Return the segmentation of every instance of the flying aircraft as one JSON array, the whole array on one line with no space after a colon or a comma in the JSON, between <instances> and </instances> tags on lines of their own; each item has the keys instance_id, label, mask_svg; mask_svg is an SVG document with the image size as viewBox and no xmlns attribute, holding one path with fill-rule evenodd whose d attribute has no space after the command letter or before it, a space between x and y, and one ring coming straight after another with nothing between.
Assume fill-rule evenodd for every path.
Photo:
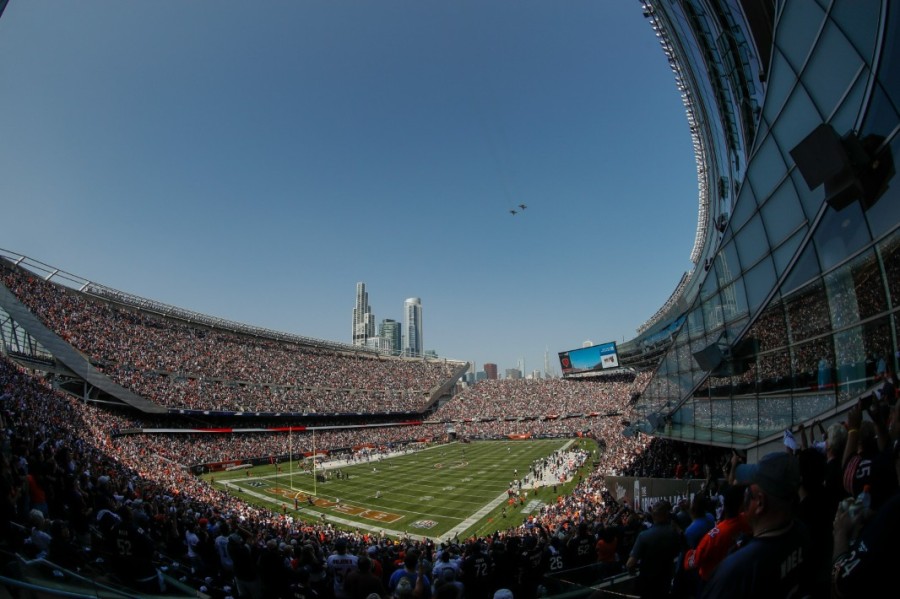
<instances>
[{"instance_id":1,"label":"flying aircraft","mask_svg":"<svg viewBox=\"0 0 900 599\"><path fill-rule=\"evenodd\" d=\"M528 207L527 206L526 204L519 204L519 208L522 208L520 209L524 210Z\"/></svg>"},{"instance_id":2,"label":"flying aircraft","mask_svg":"<svg viewBox=\"0 0 900 599\"><path fill-rule=\"evenodd\" d=\"M512 208L509 212L513 215L516 215L517 213L517 211L513 209Z\"/></svg>"}]
</instances>

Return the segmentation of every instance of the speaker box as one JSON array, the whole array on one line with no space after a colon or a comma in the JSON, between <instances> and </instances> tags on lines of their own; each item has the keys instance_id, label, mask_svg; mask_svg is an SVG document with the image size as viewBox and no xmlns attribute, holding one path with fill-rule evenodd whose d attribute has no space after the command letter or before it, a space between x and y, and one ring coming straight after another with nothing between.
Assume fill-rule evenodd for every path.
<instances>
[{"instance_id":1,"label":"speaker box","mask_svg":"<svg viewBox=\"0 0 900 599\"><path fill-rule=\"evenodd\" d=\"M720 347L717 343L713 343L705 348L694 353L693 356L700 368L706 371L712 371L718 367L722 362L724 358L724 355Z\"/></svg>"},{"instance_id":2,"label":"speaker box","mask_svg":"<svg viewBox=\"0 0 900 599\"><path fill-rule=\"evenodd\" d=\"M895 174L893 159L889 147L876 156L884 140L884 136L870 135L861 140L853 130L840 137L830 124L822 123L789 152L810 190L824 184L825 200L834 210L840 210L859 199L865 208L871 207L887 189L888 182Z\"/></svg>"}]
</instances>

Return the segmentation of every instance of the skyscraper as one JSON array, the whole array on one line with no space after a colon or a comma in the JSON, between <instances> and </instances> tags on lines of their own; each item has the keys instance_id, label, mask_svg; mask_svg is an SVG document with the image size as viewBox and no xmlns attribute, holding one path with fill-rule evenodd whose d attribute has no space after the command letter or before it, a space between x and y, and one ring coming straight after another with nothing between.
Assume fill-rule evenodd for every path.
<instances>
[{"instance_id":1,"label":"skyscraper","mask_svg":"<svg viewBox=\"0 0 900 599\"><path fill-rule=\"evenodd\" d=\"M403 314L403 329L402 333L403 343L403 347L402 352L404 356L411 357L417 357L423 355L422 314L421 298L409 298L404 301Z\"/></svg>"},{"instance_id":2,"label":"skyscraper","mask_svg":"<svg viewBox=\"0 0 900 599\"><path fill-rule=\"evenodd\" d=\"M498 369L497 364L493 363L485 363L483 366L485 374L489 380L494 380L498 379Z\"/></svg>"},{"instance_id":3,"label":"skyscraper","mask_svg":"<svg viewBox=\"0 0 900 599\"><path fill-rule=\"evenodd\" d=\"M352 345L365 346L368 338L375 336L375 317L371 310L368 301L368 296L364 282L358 282L356 286L356 298L352 316Z\"/></svg>"},{"instance_id":4,"label":"skyscraper","mask_svg":"<svg viewBox=\"0 0 900 599\"><path fill-rule=\"evenodd\" d=\"M387 340L387 345L391 355L399 355L401 350L401 323L391 319L383 319L380 325L379 336L383 339Z\"/></svg>"}]
</instances>

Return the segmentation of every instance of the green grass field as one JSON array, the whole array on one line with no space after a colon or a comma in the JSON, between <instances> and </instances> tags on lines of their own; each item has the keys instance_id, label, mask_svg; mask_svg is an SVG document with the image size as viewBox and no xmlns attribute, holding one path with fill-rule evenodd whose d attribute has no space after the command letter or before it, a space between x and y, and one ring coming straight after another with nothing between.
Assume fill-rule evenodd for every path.
<instances>
[{"instance_id":1,"label":"green grass field","mask_svg":"<svg viewBox=\"0 0 900 599\"><path fill-rule=\"evenodd\" d=\"M405 535L443 539L457 534L461 537L486 534L520 524L525 517L556 497L547 487L535 494L530 484L522 490L529 492L524 504L507 507L505 518L502 514L509 482L528 473L532 463L559 449L581 447L593 452L596 444L586 439L548 439L544 440L486 441L440 445L382 460L340 466L341 477L336 476L336 469L317 470L318 475L328 473L326 482L319 482L299 463L283 463L276 474L275 465L203 476L208 480L249 502L287 513L303 520L321 522L323 518L339 527L382 532L394 538ZM567 493L575 482L557 488L557 494ZM584 468L591 469L589 459Z\"/></svg>"}]
</instances>

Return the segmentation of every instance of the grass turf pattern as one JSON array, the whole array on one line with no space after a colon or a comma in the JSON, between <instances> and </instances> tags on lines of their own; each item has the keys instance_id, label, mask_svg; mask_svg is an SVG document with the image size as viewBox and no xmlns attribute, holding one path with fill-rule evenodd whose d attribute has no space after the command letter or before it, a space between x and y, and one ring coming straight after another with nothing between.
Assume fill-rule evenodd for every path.
<instances>
[{"instance_id":1,"label":"grass turf pattern","mask_svg":"<svg viewBox=\"0 0 900 599\"><path fill-rule=\"evenodd\" d=\"M391 536L430 537L437 540L457 535L461 538L474 534L480 535L520 524L528 513L536 513L542 505L556 499L552 489L543 488L535 495L532 482L523 486L524 502L502 509L511 482L530 473L532 464L560 449L581 446L593 451L593 445L584 439L544 439L535 440L455 442L370 461L365 460L316 470L316 474L326 476L326 481L315 480L306 463L282 463L277 474L274 465L214 475L214 484L252 503L307 521L327 521L344 528L366 530ZM564 494L574 483L559 486L557 494Z\"/></svg>"}]
</instances>

